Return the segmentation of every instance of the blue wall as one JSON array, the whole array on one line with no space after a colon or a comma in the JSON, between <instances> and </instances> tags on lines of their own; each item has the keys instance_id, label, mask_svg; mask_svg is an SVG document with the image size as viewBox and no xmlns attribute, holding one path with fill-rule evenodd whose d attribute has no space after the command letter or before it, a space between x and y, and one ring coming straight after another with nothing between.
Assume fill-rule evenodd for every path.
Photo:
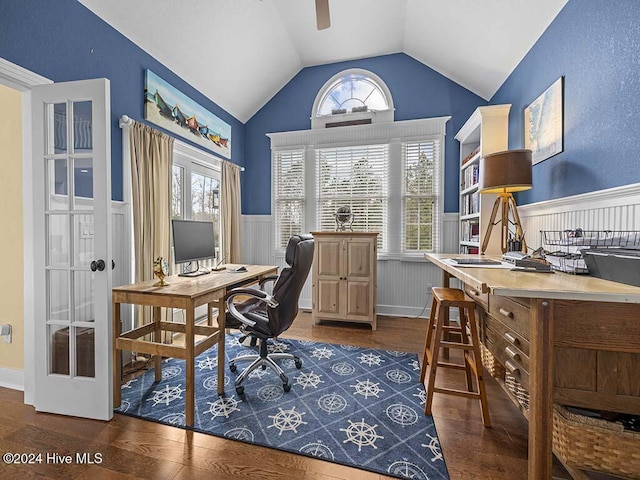
<instances>
[{"instance_id":1,"label":"blue wall","mask_svg":"<svg viewBox=\"0 0 640 480\"><path fill-rule=\"evenodd\" d=\"M546 31L491 100L492 104L511 103L509 138L509 148L524 148L523 110L560 76L564 76L564 152L533 166L533 190L518 194L518 203L523 204L640 182L640 136L638 132L640 121L640 0L570 0Z\"/></svg>"},{"instance_id":2,"label":"blue wall","mask_svg":"<svg viewBox=\"0 0 640 480\"><path fill-rule=\"evenodd\" d=\"M454 135L478 106L488 104L484 100L423 64L404 54L395 54L352 61L304 68L245 124L246 145L245 149L247 170L243 173L243 187L242 192L243 214L269 214L271 209L271 169L270 142L265 133L311 129L310 119L313 103L318 92L325 82L338 72L350 68L364 68L376 74L389 86L395 106L395 120L403 120L451 115L452 119L447 123L445 153L445 212L458 211L459 173L459 147Z\"/></svg>"},{"instance_id":3,"label":"blue wall","mask_svg":"<svg viewBox=\"0 0 640 480\"><path fill-rule=\"evenodd\" d=\"M75 0L2 0L0 19L0 57L57 82L103 77L111 81L112 179L112 197L117 200L122 200L122 178L121 131L118 125L118 118L125 114L138 121L143 121L143 107L144 69L149 69L232 126L232 162L242 164L244 157L244 125L123 36Z\"/></svg>"}]
</instances>

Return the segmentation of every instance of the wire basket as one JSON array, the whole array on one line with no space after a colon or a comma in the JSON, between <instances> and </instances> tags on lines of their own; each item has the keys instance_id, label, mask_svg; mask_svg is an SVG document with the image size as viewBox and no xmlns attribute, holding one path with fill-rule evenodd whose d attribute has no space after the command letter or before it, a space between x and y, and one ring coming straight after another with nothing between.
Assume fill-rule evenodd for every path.
<instances>
[{"instance_id":1,"label":"wire basket","mask_svg":"<svg viewBox=\"0 0 640 480\"><path fill-rule=\"evenodd\" d=\"M580 274L585 274L589 273L587 266L580 251L589 248L618 247L640 247L640 231L606 230L583 230L579 228L574 230L541 230L541 243L545 253L545 259L552 264L553 269L567 273Z\"/></svg>"}]
</instances>

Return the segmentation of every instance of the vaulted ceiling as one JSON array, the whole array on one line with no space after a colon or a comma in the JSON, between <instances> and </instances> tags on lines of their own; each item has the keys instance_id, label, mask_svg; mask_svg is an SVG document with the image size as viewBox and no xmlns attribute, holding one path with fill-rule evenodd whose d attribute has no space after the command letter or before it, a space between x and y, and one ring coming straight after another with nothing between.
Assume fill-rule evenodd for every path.
<instances>
[{"instance_id":1,"label":"vaulted ceiling","mask_svg":"<svg viewBox=\"0 0 640 480\"><path fill-rule=\"evenodd\" d=\"M393 53L404 52L482 97L489 100L569 0L330 0L331 28L320 31L316 30L315 0L78 0L136 44L239 120L245 122L304 67Z\"/></svg>"}]
</instances>

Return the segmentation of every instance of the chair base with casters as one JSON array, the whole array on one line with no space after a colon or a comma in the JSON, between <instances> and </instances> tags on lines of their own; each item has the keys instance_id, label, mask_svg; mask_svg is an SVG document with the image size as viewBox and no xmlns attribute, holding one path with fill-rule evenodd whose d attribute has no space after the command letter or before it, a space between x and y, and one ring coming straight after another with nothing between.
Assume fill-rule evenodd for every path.
<instances>
[{"instance_id":1,"label":"chair base with casters","mask_svg":"<svg viewBox=\"0 0 640 480\"><path fill-rule=\"evenodd\" d=\"M252 371L261 366L263 370L270 366L276 372L282 381L284 391L287 392L291 390L291 385L284 371L274 360L290 359L294 361L297 369L302 368L302 360L293 354L287 353L268 353L267 343L267 339L259 339L259 344L260 354L243 355L236 357L229 361L229 368L234 374L237 370L236 362L241 361L253 361L250 365L246 367L236 379L235 384L236 393L241 396L244 392L244 387L242 383Z\"/></svg>"}]
</instances>

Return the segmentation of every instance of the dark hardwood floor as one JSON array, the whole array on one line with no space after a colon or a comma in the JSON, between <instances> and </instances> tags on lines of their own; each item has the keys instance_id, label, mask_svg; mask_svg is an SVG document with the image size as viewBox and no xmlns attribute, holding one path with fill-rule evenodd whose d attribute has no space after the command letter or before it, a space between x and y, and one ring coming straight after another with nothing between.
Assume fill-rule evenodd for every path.
<instances>
[{"instance_id":1,"label":"dark hardwood floor","mask_svg":"<svg viewBox=\"0 0 640 480\"><path fill-rule=\"evenodd\" d=\"M158 424L116 414L111 422L94 421L34 412L33 407L24 405L22 392L0 388L0 451L18 453L55 453L74 456L78 453L101 454L103 463L92 465L59 465L45 464L0 466L1 480L38 478L91 479L128 479L141 478L157 480L218 479L330 479L357 480L389 478L380 475L323 461ZM527 423L497 383L490 378L487 383L492 428L483 428L478 401L440 395L434 397L433 415L451 479L527 479ZM302 313L284 337L415 352L422 350L426 326L425 319L379 317L377 331L372 333L369 326L328 322L313 326L309 313ZM438 374L438 383L451 383L464 380L463 373L442 369ZM561 478L570 478L558 464L553 474Z\"/></svg>"}]
</instances>

